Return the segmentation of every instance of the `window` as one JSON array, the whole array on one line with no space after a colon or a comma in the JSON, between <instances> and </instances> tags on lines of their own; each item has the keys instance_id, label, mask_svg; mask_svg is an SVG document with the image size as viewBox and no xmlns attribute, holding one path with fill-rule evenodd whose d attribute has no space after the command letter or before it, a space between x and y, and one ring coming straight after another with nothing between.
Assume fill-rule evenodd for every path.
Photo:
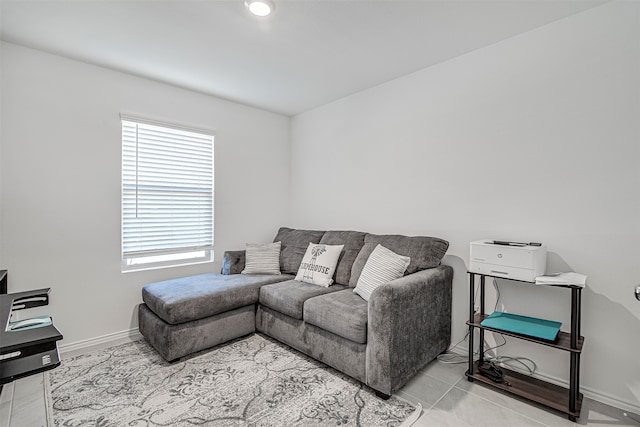
<instances>
[{"instance_id":1,"label":"window","mask_svg":"<svg viewBox=\"0 0 640 427\"><path fill-rule=\"evenodd\" d=\"M213 261L213 134L122 116L122 271L128 271Z\"/></svg>"}]
</instances>

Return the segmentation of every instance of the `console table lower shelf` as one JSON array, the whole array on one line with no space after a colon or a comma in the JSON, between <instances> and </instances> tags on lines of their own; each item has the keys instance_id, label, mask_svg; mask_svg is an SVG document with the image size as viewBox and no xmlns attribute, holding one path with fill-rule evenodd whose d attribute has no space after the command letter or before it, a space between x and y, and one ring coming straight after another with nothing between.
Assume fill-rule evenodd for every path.
<instances>
[{"instance_id":1,"label":"console table lower shelf","mask_svg":"<svg viewBox=\"0 0 640 427\"><path fill-rule=\"evenodd\" d=\"M473 364L473 375L467 370L465 374L469 381L478 381L482 383L540 404L561 412L567 414L573 422L579 417L583 398L583 393L577 393L575 405L575 411L571 411L570 406L570 390L564 387L553 384L515 371L500 367L504 374L504 378L510 385L495 382L479 373L478 368L478 360Z\"/></svg>"}]
</instances>

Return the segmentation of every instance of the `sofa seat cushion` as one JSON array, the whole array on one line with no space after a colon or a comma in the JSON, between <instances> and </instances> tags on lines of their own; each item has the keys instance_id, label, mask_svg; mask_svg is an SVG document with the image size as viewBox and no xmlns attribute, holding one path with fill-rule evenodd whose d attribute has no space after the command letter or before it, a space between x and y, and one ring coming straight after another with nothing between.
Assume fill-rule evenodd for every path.
<instances>
[{"instance_id":1,"label":"sofa seat cushion","mask_svg":"<svg viewBox=\"0 0 640 427\"><path fill-rule=\"evenodd\" d=\"M212 273L181 278L149 284L142 288L142 298L144 302L156 315L169 324L178 324L211 316L241 307L257 303L261 286L281 281L293 279L288 275L225 275Z\"/></svg>"},{"instance_id":2,"label":"sofa seat cushion","mask_svg":"<svg viewBox=\"0 0 640 427\"><path fill-rule=\"evenodd\" d=\"M357 343L362 344L367 343L367 333L368 303L358 295L354 294L351 288L340 291L308 299L304 304L304 322L311 324Z\"/></svg>"},{"instance_id":3,"label":"sofa seat cushion","mask_svg":"<svg viewBox=\"0 0 640 427\"><path fill-rule=\"evenodd\" d=\"M343 290L347 287L340 285L333 285L328 287L324 287L293 280L277 283L262 287L260 290L259 300L260 304L299 320L303 320L303 305L307 299Z\"/></svg>"}]
</instances>

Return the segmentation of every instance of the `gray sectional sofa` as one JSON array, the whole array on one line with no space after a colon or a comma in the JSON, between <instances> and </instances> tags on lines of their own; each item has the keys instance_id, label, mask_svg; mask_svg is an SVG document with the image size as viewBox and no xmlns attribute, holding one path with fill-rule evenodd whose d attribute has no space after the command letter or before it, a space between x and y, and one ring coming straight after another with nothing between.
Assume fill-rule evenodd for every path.
<instances>
[{"instance_id":1,"label":"gray sectional sofa","mask_svg":"<svg viewBox=\"0 0 640 427\"><path fill-rule=\"evenodd\" d=\"M172 361L191 353L258 331L278 340L370 386L381 396L388 396L399 389L424 366L447 348L450 342L451 321L452 267L439 264L448 247L448 241L430 237L411 237L395 235L378 235L354 231L321 231L281 228L273 241L281 241L280 275L241 275L245 262L245 251L229 251L224 254L222 273L200 275L146 285L142 291L143 302L139 307L139 330L148 341L166 360ZM378 243L398 254L411 257L405 276L378 287L366 301L353 291L369 256ZM344 245L335 273L333 286L324 287L293 280L310 242L331 245Z\"/></svg>"}]
</instances>

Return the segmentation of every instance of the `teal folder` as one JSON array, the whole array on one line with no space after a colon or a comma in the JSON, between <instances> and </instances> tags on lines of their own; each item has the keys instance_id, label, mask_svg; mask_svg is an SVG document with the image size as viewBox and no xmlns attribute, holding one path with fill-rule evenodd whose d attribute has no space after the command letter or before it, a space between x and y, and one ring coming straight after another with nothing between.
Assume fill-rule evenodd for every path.
<instances>
[{"instance_id":1,"label":"teal folder","mask_svg":"<svg viewBox=\"0 0 640 427\"><path fill-rule=\"evenodd\" d=\"M49 315L45 315L17 321L9 322L7 330L11 332L22 331L52 325L52 321Z\"/></svg>"},{"instance_id":2,"label":"teal folder","mask_svg":"<svg viewBox=\"0 0 640 427\"><path fill-rule=\"evenodd\" d=\"M554 321L530 317L508 313L500 312L496 311L484 319L481 323L482 326L538 338L554 342L562 324L561 322Z\"/></svg>"}]
</instances>

